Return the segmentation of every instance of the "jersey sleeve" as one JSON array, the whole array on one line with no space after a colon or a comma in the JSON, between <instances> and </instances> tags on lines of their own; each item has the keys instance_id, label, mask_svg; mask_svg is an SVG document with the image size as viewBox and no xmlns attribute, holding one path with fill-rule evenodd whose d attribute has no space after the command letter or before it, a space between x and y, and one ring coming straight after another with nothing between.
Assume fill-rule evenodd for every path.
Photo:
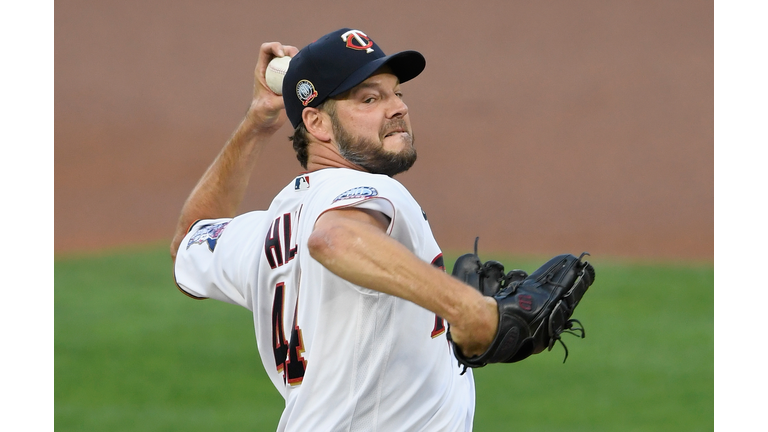
<instances>
[{"instance_id":1,"label":"jersey sleeve","mask_svg":"<svg viewBox=\"0 0 768 432\"><path fill-rule=\"evenodd\" d=\"M174 268L174 275L176 283L182 292L193 298L200 299L210 298L242 306L250 310L253 308L249 285L249 276L258 271L258 263L256 253L260 248L254 247L258 237L253 234L264 231L264 224L267 220L262 211L247 213L234 218L201 220L193 225L181 243L178 251Z\"/></svg>"}]
</instances>

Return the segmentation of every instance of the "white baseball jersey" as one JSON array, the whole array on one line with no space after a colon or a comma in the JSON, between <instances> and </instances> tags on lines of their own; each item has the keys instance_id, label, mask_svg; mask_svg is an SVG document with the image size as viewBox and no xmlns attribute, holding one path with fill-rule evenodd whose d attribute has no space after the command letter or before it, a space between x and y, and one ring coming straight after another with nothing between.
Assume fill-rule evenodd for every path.
<instances>
[{"instance_id":1,"label":"white baseball jersey","mask_svg":"<svg viewBox=\"0 0 768 432\"><path fill-rule=\"evenodd\" d=\"M306 244L318 216L330 209L353 207L381 211L391 219L387 233L423 260L443 268L442 256L423 211L404 186L392 178L337 167L300 175L277 195L268 210L247 213L232 219L201 220L193 226L181 244L175 267L176 282L185 293L196 298L212 298L243 306L253 312L258 350L267 373L287 403L279 423L278 431L471 431L476 397L471 369L462 375L446 337L446 323L437 315L411 302L352 284L332 273L309 255Z\"/></svg>"}]
</instances>

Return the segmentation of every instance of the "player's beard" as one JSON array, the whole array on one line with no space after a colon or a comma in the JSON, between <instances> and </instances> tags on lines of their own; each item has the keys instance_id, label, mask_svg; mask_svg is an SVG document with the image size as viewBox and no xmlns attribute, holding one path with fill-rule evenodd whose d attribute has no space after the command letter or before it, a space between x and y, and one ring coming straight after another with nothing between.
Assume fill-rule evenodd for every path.
<instances>
[{"instance_id":1,"label":"player's beard","mask_svg":"<svg viewBox=\"0 0 768 432\"><path fill-rule=\"evenodd\" d=\"M341 156L347 160L365 169L369 172L377 174L383 174L391 177L397 174L407 171L416 161L417 155L414 145L414 138L411 132L400 135L401 139L407 140L405 148L399 152L391 152L384 149L382 140L376 141L366 138L354 137L350 134L346 130L337 119L335 115L331 116L335 139ZM402 119L396 119L386 123L378 133L382 137L388 130L399 129L407 130L407 123Z\"/></svg>"}]
</instances>

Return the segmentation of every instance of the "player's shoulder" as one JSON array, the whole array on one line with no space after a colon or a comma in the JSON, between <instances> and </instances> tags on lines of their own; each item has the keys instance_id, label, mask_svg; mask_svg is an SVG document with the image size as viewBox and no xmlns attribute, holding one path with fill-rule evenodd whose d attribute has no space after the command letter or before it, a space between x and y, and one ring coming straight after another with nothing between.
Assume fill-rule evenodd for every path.
<instances>
[{"instance_id":1,"label":"player's shoulder","mask_svg":"<svg viewBox=\"0 0 768 432\"><path fill-rule=\"evenodd\" d=\"M334 201L358 198L389 197L393 198L408 193L404 186L396 180L386 175L375 174L344 168L339 168L335 169L327 169L318 171L309 175L317 178L318 189L321 189L332 197Z\"/></svg>"},{"instance_id":2,"label":"player's shoulder","mask_svg":"<svg viewBox=\"0 0 768 432\"><path fill-rule=\"evenodd\" d=\"M411 208L418 205L402 184L388 176L368 173L344 168L329 168L300 175L295 178L292 188L297 192L304 196L302 200L310 214L319 214L329 209L356 206L373 207L388 215L393 215L399 209Z\"/></svg>"}]
</instances>

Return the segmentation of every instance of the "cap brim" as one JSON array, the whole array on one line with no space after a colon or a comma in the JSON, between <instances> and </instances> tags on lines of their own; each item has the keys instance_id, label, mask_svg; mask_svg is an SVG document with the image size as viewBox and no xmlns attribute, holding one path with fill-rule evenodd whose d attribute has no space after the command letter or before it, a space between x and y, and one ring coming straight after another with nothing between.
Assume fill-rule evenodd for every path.
<instances>
[{"instance_id":1,"label":"cap brim","mask_svg":"<svg viewBox=\"0 0 768 432\"><path fill-rule=\"evenodd\" d=\"M351 89L364 81L385 65L390 67L393 74L397 76L400 82L403 83L412 79L419 75L424 69L426 65L426 61L422 54L416 51L409 50L383 57L370 62L354 72L335 89L329 93L328 97L336 96L345 92Z\"/></svg>"}]
</instances>

